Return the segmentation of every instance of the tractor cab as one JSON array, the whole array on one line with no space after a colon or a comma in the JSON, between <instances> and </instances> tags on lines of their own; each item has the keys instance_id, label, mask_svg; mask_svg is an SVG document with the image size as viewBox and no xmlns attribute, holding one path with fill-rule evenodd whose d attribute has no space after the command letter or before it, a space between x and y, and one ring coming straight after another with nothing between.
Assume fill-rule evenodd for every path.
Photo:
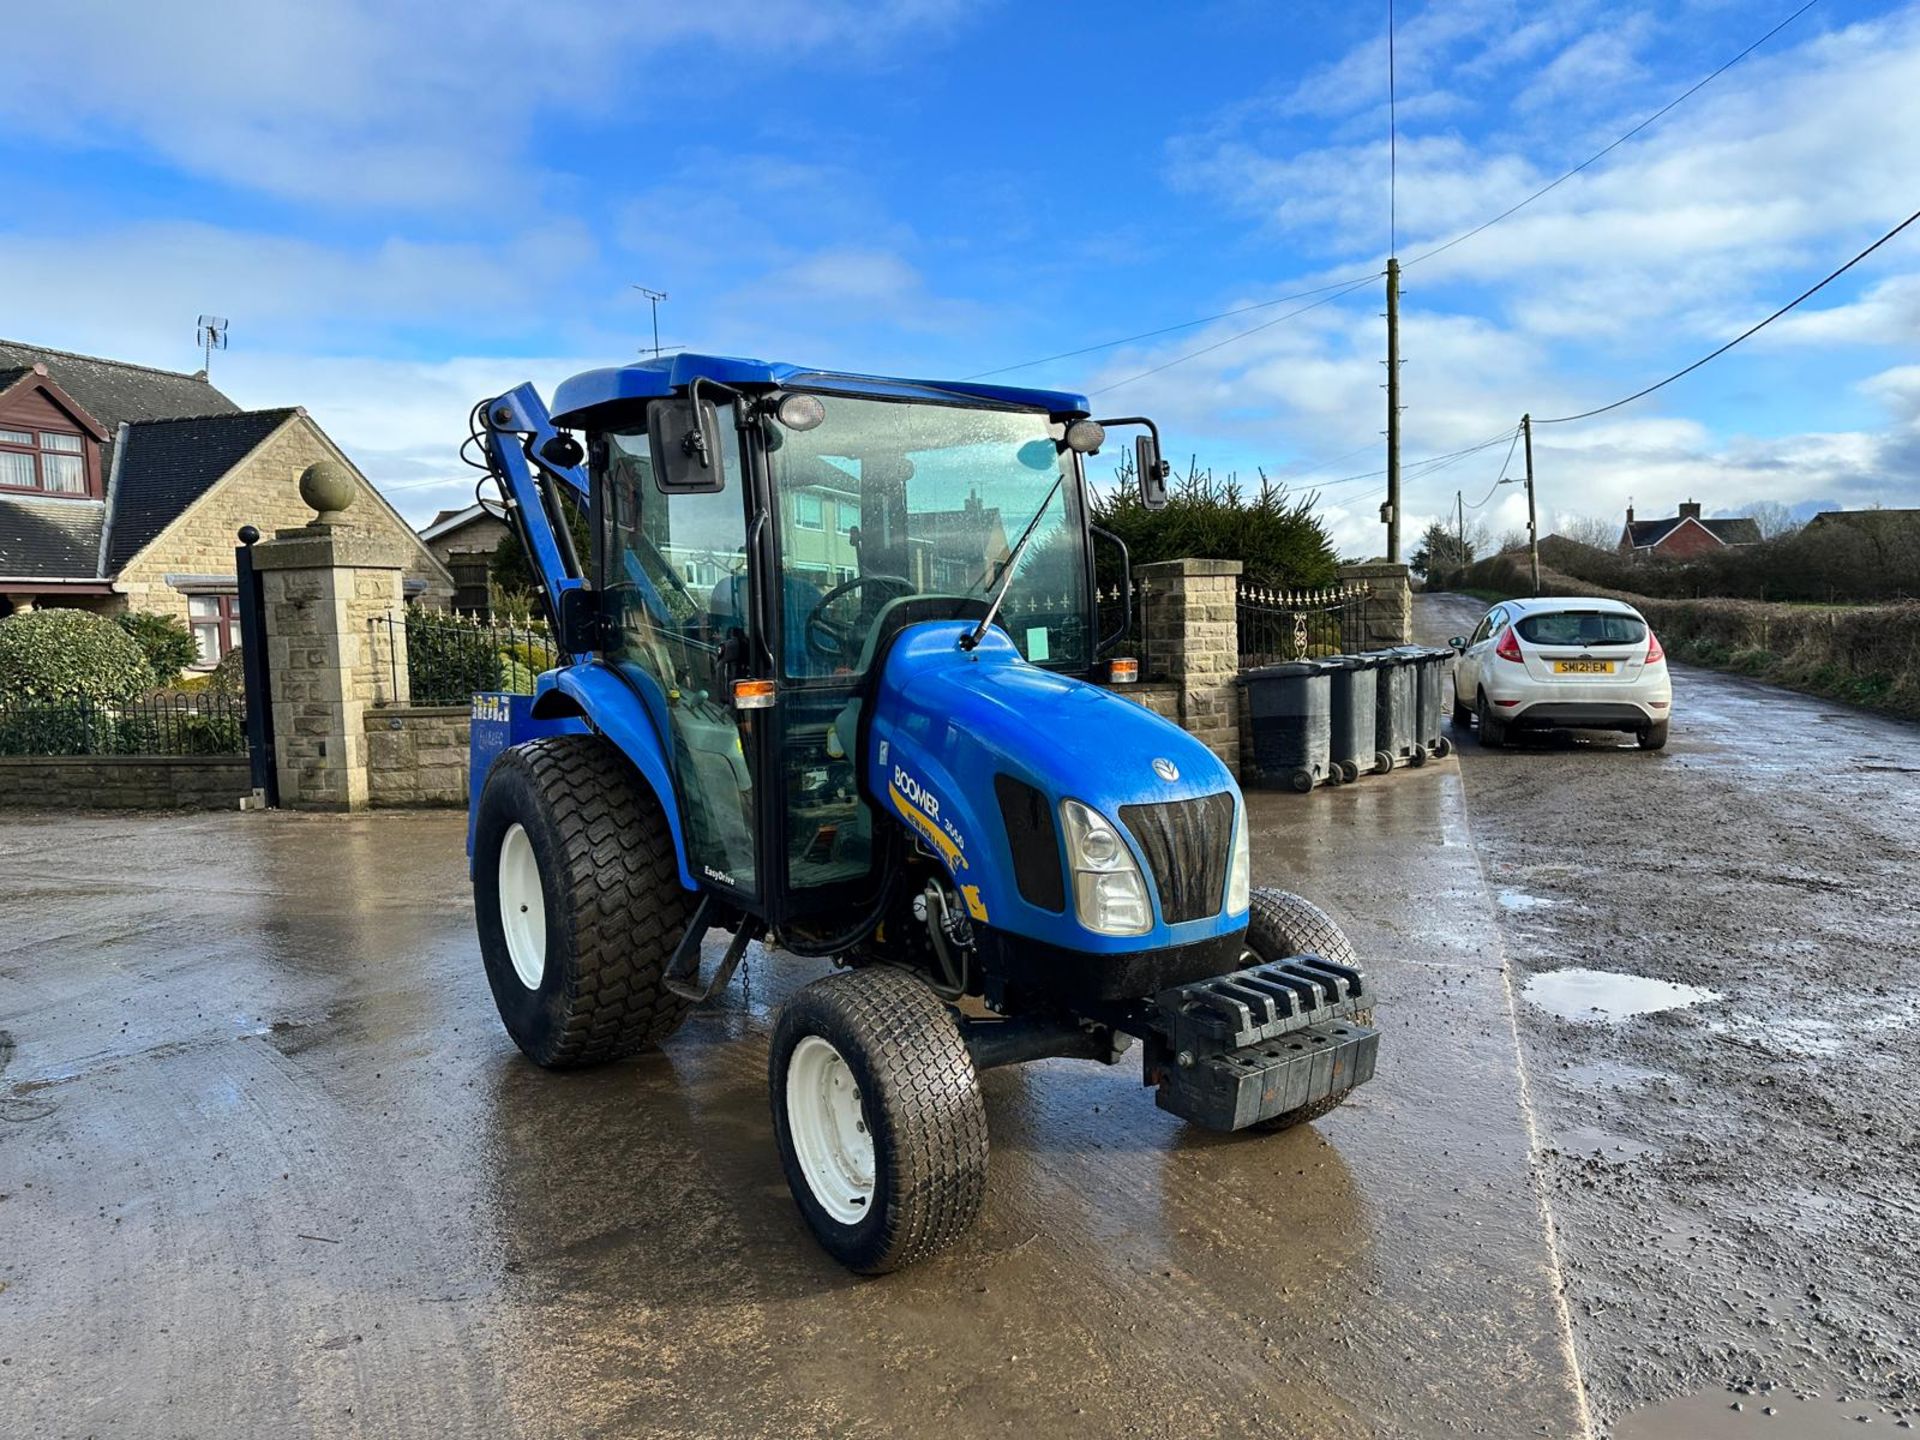
<instances>
[{"instance_id":1,"label":"tractor cab","mask_svg":"<svg viewBox=\"0 0 1920 1440\"><path fill-rule=\"evenodd\" d=\"M685 355L575 378L556 392L554 424L584 432L591 547L581 559L597 654L638 696L670 749L689 869L732 902L780 926L844 914L872 903L886 857L859 771L866 705L889 644L906 625L933 620L993 621L1024 662L1068 676L1090 675L1101 651L1084 462L1105 437L1078 395L992 386L936 386ZM1160 475L1156 435L1146 432L1145 471Z\"/></svg>"}]
</instances>

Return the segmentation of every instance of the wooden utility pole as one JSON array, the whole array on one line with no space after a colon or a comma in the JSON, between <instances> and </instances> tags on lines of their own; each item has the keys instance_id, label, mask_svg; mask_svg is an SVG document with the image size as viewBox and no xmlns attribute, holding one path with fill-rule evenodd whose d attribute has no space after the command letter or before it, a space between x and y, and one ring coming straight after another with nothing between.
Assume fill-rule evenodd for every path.
<instances>
[{"instance_id":1,"label":"wooden utility pole","mask_svg":"<svg viewBox=\"0 0 1920 1440\"><path fill-rule=\"evenodd\" d=\"M1401 486L1398 316L1399 306L1399 267L1397 259L1389 257L1386 267L1387 374L1387 478L1388 488L1385 515L1387 526L1387 561L1400 561Z\"/></svg>"},{"instance_id":2,"label":"wooden utility pole","mask_svg":"<svg viewBox=\"0 0 1920 1440\"><path fill-rule=\"evenodd\" d=\"M1535 493L1535 483L1530 414L1524 414L1521 423L1524 441L1528 511L1528 522L1532 591L1536 597L1540 592L1540 574Z\"/></svg>"},{"instance_id":3,"label":"wooden utility pole","mask_svg":"<svg viewBox=\"0 0 1920 1440\"><path fill-rule=\"evenodd\" d=\"M1465 541L1463 491L1456 489L1457 537L1458 553L1461 565L1464 566L1468 563Z\"/></svg>"}]
</instances>

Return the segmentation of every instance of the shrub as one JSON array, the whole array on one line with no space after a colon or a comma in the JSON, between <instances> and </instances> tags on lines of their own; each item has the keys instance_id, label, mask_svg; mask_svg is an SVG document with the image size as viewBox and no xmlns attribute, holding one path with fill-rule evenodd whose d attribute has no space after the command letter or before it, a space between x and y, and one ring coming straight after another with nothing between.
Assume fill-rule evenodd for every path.
<instances>
[{"instance_id":1,"label":"shrub","mask_svg":"<svg viewBox=\"0 0 1920 1440\"><path fill-rule=\"evenodd\" d=\"M199 658L198 646L191 633L176 617L142 612L127 612L115 617L115 621L141 648L154 675L164 684L179 676L180 672Z\"/></svg>"},{"instance_id":2,"label":"shrub","mask_svg":"<svg viewBox=\"0 0 1920 1440\"><path fill-rule=\"evenodd\" d=\"M1295 497L1261 473L1257 492L1247 495L1233 474L1220 481L1191 463L1188 474L1174 483L1165 509L1150 511L1141 504L1130 455L1116 469L1114 488L1094 497L1092 522L1117 535L1128 546L1132 565L1186 558L1240 560L1248 583L1289 588L1309 588L1334 582L1337 562L1326 530L1313 510L1317 497L1310 492ZM1118 582L1119 556L1110 544L1096 544L1102 586Z\"/></svg>"},{"instance_id":3,"label":"shrub","mask_svg":"<svg viewBox=\"0 0 1920 1440\"><path fill-rule=\"evenodd\" d=\"M46 609L0 618L0 700L19 703L77 701L122 702L134 699L154 687L155 675L140 644L110 618L79 610Z\"/></svg>"},{"instance_id":4,"label":"shrub","mask_svg":"<svg viewBox=\"0 0 1920 1440\"><path fill-rule=\"evenodd\" d=\"M504 662L492 629L444 612L409 606L405 613L411 698L416 705L465 704L475 692L500 690Z\"/></svg>"}]
</instances>

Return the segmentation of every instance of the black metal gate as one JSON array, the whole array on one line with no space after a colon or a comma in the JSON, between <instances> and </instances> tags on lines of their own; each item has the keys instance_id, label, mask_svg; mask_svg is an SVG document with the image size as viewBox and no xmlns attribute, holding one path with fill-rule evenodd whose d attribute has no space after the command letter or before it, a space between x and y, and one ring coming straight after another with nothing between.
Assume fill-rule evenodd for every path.
<instances>
[{"instance_id":1,"label":"black metal gate","mask_svg":"<svg viewBox=\"0 0 1920 1440\"><path fill-rule=\"evenodd\" d=\"M235 554L245 694L246 723L252 786L270 808L279 806L279 799L269 683L268 650L262 580L254 568L252 546L260 539L258 529L248 524L237 532L241 543Z\"/></svg>"}]
</instances>

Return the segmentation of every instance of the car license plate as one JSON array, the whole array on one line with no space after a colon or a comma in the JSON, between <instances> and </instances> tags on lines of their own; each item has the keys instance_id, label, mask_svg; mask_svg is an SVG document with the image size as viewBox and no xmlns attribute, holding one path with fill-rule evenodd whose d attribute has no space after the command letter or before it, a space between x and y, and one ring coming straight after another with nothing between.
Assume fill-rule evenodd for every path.
<instances>
[{"instance_id":1,"label":"car license plate","mask_svg":"<svg viewBox=\"0 0 1920 1440\"><path fill-rule=\"evenodd\" d=\"M1556 674L1593 674L1612 675L1615 662L1595 660L1562 660L1554 662L1554 670Z\"/></svg>"}]
</instances>

